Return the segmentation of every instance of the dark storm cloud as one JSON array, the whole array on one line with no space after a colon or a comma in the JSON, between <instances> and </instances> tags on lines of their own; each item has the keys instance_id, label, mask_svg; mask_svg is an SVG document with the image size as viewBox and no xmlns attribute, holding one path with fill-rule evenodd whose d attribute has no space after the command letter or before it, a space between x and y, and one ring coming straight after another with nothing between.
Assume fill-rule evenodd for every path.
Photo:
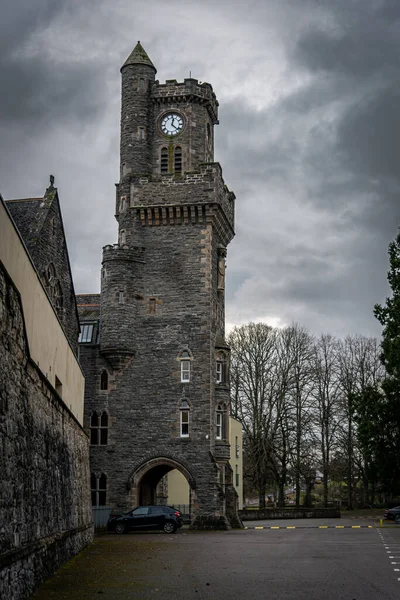
<instances>
[{"instance_id":1,"label":"dark storm cloud","mask_svg":"<svg viewBox=\"0 0 400 600\"><path fill-rule=\"evenodd\" d=\"M0 77L2 92L0 96L0 117L2 124L6 123L10 126L18 125L36 131L45 125L50 128L53 122L59 119L67 121L71 119L78 121L95 118L101 105L100 84L101 66L87 61L67 60L54 60L51 43L39 40L33 44L34 37L49 29L56 20L77 7L73 0L36 0L23 2L9 2L0 19Z\"/></svg>"},{"instance_id":2,"label":"dark storm cloud","mask_svg":"<svg viewBox=\"0 0 400 600\"><path fill-rule=\"evenodd\" d=\"M229 123L223 129L221 149L228 158L228 167L223 170L238 191L238 234L251 242L251 251L240 241L232 246L234 278L243 273L243 261L250 265L248 275L232 296L235 307L243 306L246 297L258 315L279 316L282 322L298 319L315 331L321 328L343 335L347 332L379 333L380 329L372 314L373 304L386 296L387 246L400 221L399 110L400 3L310 2L326 9L326 17L312 27L305 27L294 41L286 46L290 73L297 71L302 78L302 84L279 100L256 111L236 101L223 108ZM264 227L253 228L251 215L259 214L263 206ZM258 251L265 257L262 271L260 262L253 258ZM246 205L240 203L241 193L248 198ZM292 222L300 224L298 234Z\"/></svg>"},{"instance_id":3,"label":"dark storm cloud","mask_svg":"<svg viewBox=\"0 0 400 600\"><path fill-rule=\"evenodd\" d=\"M400 1L369 0L267 0L188 1L91 0L25 0L11 3L0 23L0 74L3 92L0 96L2 193L7 197L43 193L50 171L55 173L60 192L77 292L97 291L102 245L116 240L113 183L118 177L119 67L139 38L158 69L159 81L175 77L181 80L189 74L212 83L220 102L220 122L216 132L216 160L221 160L226 184L237 194L236 237L228 250L227 313L229 324L263 319L287 324L295 319L317 332L324 330L339 334L380 332L372 313L373 304L386 296L387 246L395 234L399 219L399 111ZM16 165L25 176L14 177Z\"/></svg>"}]
</instances>

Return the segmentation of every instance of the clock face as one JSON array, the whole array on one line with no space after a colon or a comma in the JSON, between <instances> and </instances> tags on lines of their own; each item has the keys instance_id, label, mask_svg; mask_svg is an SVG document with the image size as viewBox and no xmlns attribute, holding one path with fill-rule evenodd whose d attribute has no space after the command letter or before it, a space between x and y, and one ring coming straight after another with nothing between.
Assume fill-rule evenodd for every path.
<instances>
[{"instance_id":1,"label":"clock face","mask_svg":"<svg viewBox=\"0 0 400 600\"><path fill-rule=\"evenodd\" d=\"M164 116L161 122L161 129L163 133L169 136L174 136L181 132L183 128L183 120L181 116L175 113L169 113Z\"/></svg>"}]
</instances>

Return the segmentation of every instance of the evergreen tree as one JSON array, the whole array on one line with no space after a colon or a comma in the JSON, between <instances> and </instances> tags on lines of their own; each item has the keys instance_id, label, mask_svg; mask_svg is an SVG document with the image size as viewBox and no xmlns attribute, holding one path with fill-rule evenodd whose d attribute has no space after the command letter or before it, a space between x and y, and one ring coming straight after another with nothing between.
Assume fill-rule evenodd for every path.
<instances>
[{"instance_id":1,"label":"evergreen tree","mask_svg":"<svg viewBox=\"0 0 400 600\"><path fill-rule=\"evenodd\" d=\"M388 281L392 291L391 297L386 299L386 304L382 306L377 304L374 309L374 314L383 327L381 347L381 359L386 371L386 377L382 384L382 389L385 397L384 402L380 403L383 412L385 431L383 438L386 447L380 449L381 455L380 467L385 474L385 492L391 495L400 495L400 230L397 236L389 245L389 256L390 268L388 274ZM389 473L392 474L389 482Z\"/></svg>"}]
</instances>

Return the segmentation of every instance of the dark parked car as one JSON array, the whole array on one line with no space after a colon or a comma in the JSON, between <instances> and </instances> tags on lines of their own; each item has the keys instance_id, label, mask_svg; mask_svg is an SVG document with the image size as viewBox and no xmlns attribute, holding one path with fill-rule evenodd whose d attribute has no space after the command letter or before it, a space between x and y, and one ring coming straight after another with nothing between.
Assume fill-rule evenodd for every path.
<instances>
[{"instance_id":1,"label":"dark parked car","mask_svg":"<svg viewBox=\"0 0 400 600\"><path fill-rule=\"evenodd\" d=\"M123 534L129 530L162 530L167 533L174 533L178 528L182 526L182 522L181 513L175 508L167 506L140 506L123 515L111 517L108 522L107 527L109 531L114 531L119 534Z\"/></svg>"},{"instance_id":2,"label":"dark parked car","mask_svg":"<svg viewBox=\"0 0 400 600\"><path fill-rule=\"evenodd\" d=\"M400 506L398 506L393 508L387 509L385 510L384 517L385 520L393 520L398 524L400 524Z\"/></svg>"}]
</instances>

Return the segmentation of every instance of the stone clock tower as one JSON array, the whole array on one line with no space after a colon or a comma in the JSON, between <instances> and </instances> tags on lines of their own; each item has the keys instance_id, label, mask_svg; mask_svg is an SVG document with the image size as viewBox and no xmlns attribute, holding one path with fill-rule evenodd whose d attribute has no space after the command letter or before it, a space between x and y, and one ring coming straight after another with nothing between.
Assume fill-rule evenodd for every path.
<instances>
[{"instance_id":1,"label":"stone clock tower","mask_svg":"<svg viewBox=\"0 0 400 600\"><path fill-rule=\"evenodd\" d=\"M236 499L229 462L229 349L225 341L224 322L226 249L234 234L234 195L224 183L220 165L214 162L214 127L218 122L218 103L211 85L189 78L182 83L170 79L162 84L155 80L156 69L139 42L122 67L121 149L120 180L116 187L116 217L119 227L118 243L103 248L101 296L78 296L81 318L81 361L87 377L86 422L91 438L92 501L101 494L107 505L119 510L157 502L157 493L169 470L178 469L189 483L193 527L225 527L236 522Z\"/></svg>"}]
</instances>

